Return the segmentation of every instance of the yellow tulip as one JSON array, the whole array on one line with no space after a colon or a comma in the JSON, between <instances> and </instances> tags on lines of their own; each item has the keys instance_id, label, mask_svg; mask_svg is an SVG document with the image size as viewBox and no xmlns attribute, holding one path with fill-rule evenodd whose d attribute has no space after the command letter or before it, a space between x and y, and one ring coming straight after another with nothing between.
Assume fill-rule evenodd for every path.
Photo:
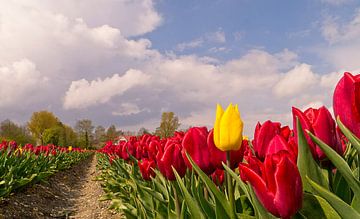
<instances>
[{"instance_id":1,"label":"yellow tulip","mask_svg":"<svg viewBox=\"0 0 360 219\"><path fill-rule=\"evenodd\" d=\"M221 151L238 150L241 146L242 141L243 123L241 119L237 104L233 106L231 102L225 111L222 109L221 105L217 104L216 117L214 128L214 142L217 148L221 150Z\"/></svg>"},{"instance_id":2,"label":"yellow tulip","mask_svg":"<svg viewBox=\"0 0 360 219\"><path fill-rule=\"evenodd\" d=\"M72 146L69 146L68 149L68 151L72 151Z\"/></svg>"}]
</instances>

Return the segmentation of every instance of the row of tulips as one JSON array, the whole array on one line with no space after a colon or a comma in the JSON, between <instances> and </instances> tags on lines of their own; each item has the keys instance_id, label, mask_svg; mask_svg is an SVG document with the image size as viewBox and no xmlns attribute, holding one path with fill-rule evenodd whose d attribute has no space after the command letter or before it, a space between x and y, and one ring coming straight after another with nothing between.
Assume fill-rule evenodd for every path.
<instances>
[{"instance_id":1,"label":"row of tulips","mask_svg":"<svg viewBox=\"0 0 360 219\"><path fill-rule=\"evenodd\" d=\"M217 106L214 129L208 131L206 127L192 127L186 133L178 132L171 138L163 139L150 135L144 135L140 137L132 137L128 142L121 142L117 145L108 142L101 151L106 155L99 155L99 163L104 171L100 179L104 181L105 190L107 194L106 199L113 199L113 207L123 211L129 219L135 217L149 218L168 217L189 218L243 218L271 218L275 217L288 218L360 218L360 154L360 75L345 74L335 88L333 105L336 122L327 108L323 107L316 109L310 108L304 111L293 107L293 129L276 122L269 121L257 124L252 142L242 136L243 124L237 106L231 105L224 111L220 105Z\"/></svg>"},{"instance_id":2,"label":"row of tulips","mask_svg":"<svg viewBox=\"0 0 360 219\"><path fill-rule=\"evenodd\" d=\"M0 143L0 199L8 195L15 190L19 189L27 185L41 181L58 171L70 168L72 165L89 156L90 152L78 148L66 147L61 147L52 145L40 146L34 146L30 144L27 144L23 146L19 146L13 141L4 141Z\"/></svg>"}]
</instances>

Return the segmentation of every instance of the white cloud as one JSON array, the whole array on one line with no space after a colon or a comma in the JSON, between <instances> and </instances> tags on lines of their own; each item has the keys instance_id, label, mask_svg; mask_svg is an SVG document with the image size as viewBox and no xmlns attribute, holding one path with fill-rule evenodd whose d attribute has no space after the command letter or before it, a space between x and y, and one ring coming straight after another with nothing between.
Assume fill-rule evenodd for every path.
<instances>
[{"instance_id":1,"label":"white cloud","mask_svg":"<svg viewBox=\"0 0 360 219\"><path fill-rule=\"evenodd\" d=\"M340 5L352 2L354 0L319 0L322 2L327 4L336 5Z\"/></svg>"},{"instance_id":2,"label":"white cloud","mask_svg":"<svg viewBox=\"0 0 360 219\"><path fill-rule=\"evenodd\" d=\"M149 77L140 71L131 69L130 68L122 77L115 73L112 77L108 77L103 80L100 79L94 80L90 82L85 79L78 80L72 82L65 96L64 101L64 109L79 109L84 108L101 103L102 104L108 102L113 96L122 95L126 91L133 87L147 83Z\"/></svg>"},{"instance_id":3,"label":"white cloud","mask_svg":"<svg viewBox=\"0 0 360 219\"><path fill-rule=\"evenodd\" d=\"M215 43L225 43L226 41L226 36L224 31L220 30L218 30L218 31L206 34L205 37L207 40L207 41Z\"/></svg>"},{"instance_id":4,"label":"white cloud","mask_svg":"<svg viewBox=\"0 0 360 219\"><path fill-rule=\"evenodd\" d=\"M280 81L274 86L274 94L279 97L293 96L304 90L308 89L312 86L317 84L318 78L318 76L311 71L311 66L306 64L302 64L296 66L281 77Z\"/></svg>"},{"instance_id":5,"label":"white cloud","mask_svg":"<svg viewBox=\"0 0 360 219\"><path fill-rule=\"evenodd\" d=\"M144 109L140 109L136 104L130 103L122 103L117 111L113 111L112 114L116 116L123 116L137 114L144 111L148 111L150 110L146 108Z\"/></svg>"},{"instance_id":6,"label":"white cloud","mask_svg":"<svg viewBox=\"0 0 360 219\"><path fill-rule=\"evenodd\" d=\"M19 105L23 104L27 98L33 94L42 90L46 84L47 78L42 75L36 68L36 65L28 59L23 59L15 62L10 65L0 65L0 107Z\"/></svg>"},{"instance_id":7,"label":"white cloud","mask_svg":"<svg viewBox=\"0 0 360 219\"><path fill-rule=\"evenodd\" d=\"M181 43L176 46L178 51L183 51L187 49L191 49L195 48L200 47L203 45L204 41L202 38L197 38L199 39L195 39L189 42L187 42Z\"/></svg>"},{"instance_id":8,"label":"white cloud","mask_svg":"<svg viewBox=\"0 0 360 219\"><path fill-rule=\"evenodd\" d=\"M188 42L183 42L176 45L176 50L179 51L185 51L183 50L198 48L208 44L224 44L226 41L226 35L224 31L220 30L217 31L208 33L207 33L200 37L192 40Z\"/></svg>"},{"instance_id":9,"label":"white cloud","mask_svg":"<svg viewBox=\"0 0 360 219\"><path fill-rule=\"evenodd\" d=\"M324 20L322 26L322 34L325 40L329 43L329 47L323 47L319 49L319 53L320 57L324 58L327 62L332 64L336 69L345 69L348 71L353 71L357 69L360 69L360 65L358 61L360 58L360 9L356 9L351 19L347 21L341 20L337 17L333 17L327 16Z\"/></svg>"}]
</instances>

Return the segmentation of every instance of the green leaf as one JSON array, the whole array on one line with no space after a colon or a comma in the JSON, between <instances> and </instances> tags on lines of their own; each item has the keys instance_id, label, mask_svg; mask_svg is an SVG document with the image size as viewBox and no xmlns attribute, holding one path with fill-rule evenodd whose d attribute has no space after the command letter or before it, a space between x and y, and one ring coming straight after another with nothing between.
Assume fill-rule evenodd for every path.
<instances>
[{"instance_id":1,"label":"green leaf","mask_svg":"<svg viewBox=\"0 0 360 219\"><path fill-rule=\"evenodd\" d=\"M197 218L201 219L205 218L201 210L201 209L195 201L189 192L186 188L181 178L174 167L172 167L174 173L176 178L176 180L184 197L185 200L191 215L193 218Z\"/></svg>"},{"instance_id":2,"label":"green leaf","mask_svg":"<svg viewBox=\"0 0 360 219\"><path fill-rule=\"evenodd\" d=\"M217 203L219 203L229 218L234 218L235 215L234 214L231 210L231 208L229 202L226 198L224 194L221 192L219 190L210 178L195 164L191 157L186 152L186 155L188 159L192 165L193 168L198 174L201 179L207 187L208 189L213 195Z\"/></svg>"},{"instance_id":3,"label":"green leaf","mask_svg":"<svg viewBox=\"0 0 360 219\"><path fill-rule=\"evenodd\" d=\"M314 181L326 188L328 188L328 182L326 178L323 174L320 167L319 166L314 160L308 144L306 139L304 135L302 127L298 118L297 116L296 120L298 139L298 156L297 165L302 179L303 179L307 176L313 180ZM311 192L311 188L306 181L303 180L303 190Z\"/></svg>"},{"instance_id":4,"label":"green leaf","mask_svg":"<svg viewBox=\"0 0 360 219\"><path fill-rule=\"evenodd\" d=\"M314 142L318 145L328 158L335 166L337 169L342 175L347 182L351 189L352 189L356 196L360 197L360 185L359 181L355 178L350 168L345 160L336 152L329 146L327 145L315 136L312 133L308 132L309 135Z\"/></svg>"},{"instance_id":5,"label":"green leaf","mask_svg":"<svg viewBox=\"0 0 360 219\"><path fill-rule=\"evenodd\" d=\"M335 219L339 219L341 218L338 214L333 208L326 200L319 196L312 194L308 193L304 193L303 206L301 210L299 212L303 217L304 218L315 218L320 219L324 218L324 219L328 218Z\"/></svg>"},{"instance_id":6,"label":"green leaf","mask_svg":"<svg viewBox=\"0 0 360 219\"><path fill-rule=\"evenodd\" d=\"M240 178L240 176L238 175L233 171L226 165L223 162L223 166L228 173L230 173L230 176L234 179L248 198L253 207L254 207L256 215L259 218L276 218L270 214L262 205L259 201L251 186L246 185Z\"/></svg>"},{"instance_id":7,"label":"green leaf","mask_svg":"<svg viewBox=\"0 0 360 219\"><path fill-rule=\"evenodd\" d=\"M197 189L196 197L198 201L199 202L202 209L206 215L207 218L215 218L215 210L214 212L215 207L214 205L209 203L204 197L204 190L202 189L208 189L200 185L199 185Z\"/></svg>"},{"instance_id":8,"label":"green leaf","mask_svg":"<svg viewBox=\"0 0 360 219\"><path fill-rule=\"evenodd\" d=\"M341 122L340 117L337 117L337 122L338 126L342 132L347 138L356 149L358 152L359 154L360 152L360 144L359 140L349 129L345 127L345 125Z\"/></svg>"},{"instance_id":9,"label":"green leaf","mask_svg":"<svg viewBox=\"0 0 360 219\"><path fill-rule=\"evenodd\" d=\"M307 180L311 187L322 197L335 209L340 216L341 218L348 219L360 218L360 214L353 208L335 195L326 189L319 185L308 177L306 177Z\"/></svg>"}]
</instances>

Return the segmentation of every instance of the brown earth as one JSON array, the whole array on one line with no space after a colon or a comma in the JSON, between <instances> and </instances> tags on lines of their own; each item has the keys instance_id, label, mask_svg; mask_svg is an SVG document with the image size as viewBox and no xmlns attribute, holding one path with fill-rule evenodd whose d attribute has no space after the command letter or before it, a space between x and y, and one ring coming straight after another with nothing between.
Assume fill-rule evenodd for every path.
<instances>
[{"instance_id":1,"label":"brown earth","mask_svg":"<svg viewBox=\"0 0 360 219\"><path fill-rule=\"evenodd\" d=\"M96 169L96 159L93 154L91 157L81 162L70 169L60 172L49 178L47 182L40 183L24 189L13 194L0 202L0 218L69 218L98 219L107 218L111 219L116 218L121 218L121 215L112 212L108 210L109 202L103 202L98 199L104 194L99 181L95 181L96 176L100 173Z\"/></svg>"}]
</instances>

